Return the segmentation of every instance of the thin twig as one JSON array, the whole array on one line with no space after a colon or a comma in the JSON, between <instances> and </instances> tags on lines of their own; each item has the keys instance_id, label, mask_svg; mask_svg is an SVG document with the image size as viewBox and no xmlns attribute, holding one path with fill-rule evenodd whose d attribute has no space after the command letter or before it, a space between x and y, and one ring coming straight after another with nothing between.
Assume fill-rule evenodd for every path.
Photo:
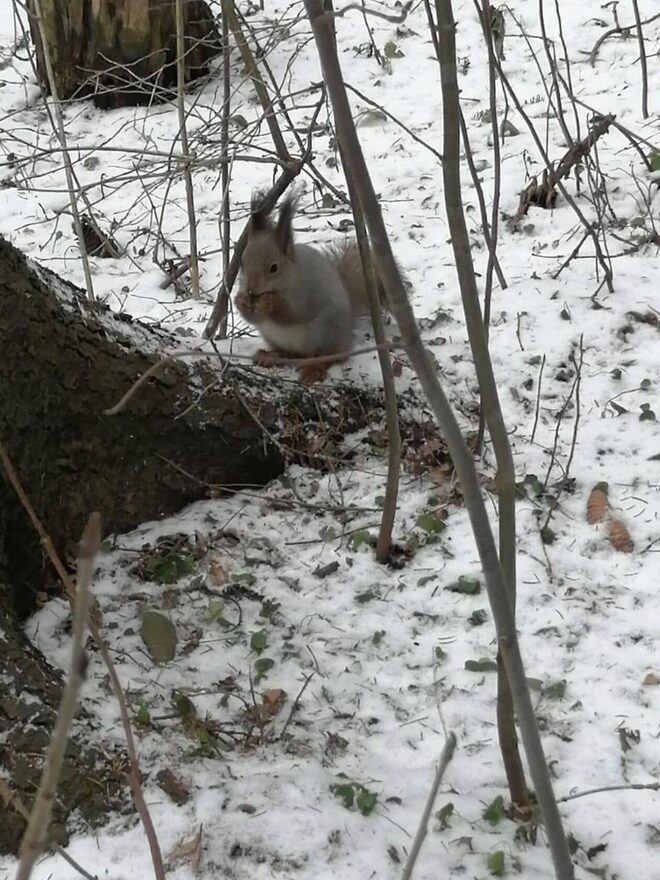
<instances>
[{"instance_id":1,"label":"thin twig","mask_svg":"<svg viewBox=\"0 0 660 880\"><path fill-rule=\"evenodd\" d=\"M558 798L558 803L563 803L583 797L606 792L631 790L636 791L644 790L653 791L660 791L660 782L656 782L645 784L626 784L607 786L582 791L569 795Z\"/></svg>"},{"instance_id":2,"label":"thin twig","mask_svg":"<svg viewBox=\"0 0 660 880\"><path fill-rule=\"evenodd\" d=\"M464 499L481 562L500 648L528 758L532 780L543 817L557 877L561 880L572 880L574 871L554 795L527 681L508 592L509 583L502 570L474 462L421 337L410 302L394 257L374 188L355 127L329 21L325 20L323 0L303 0L313 30L324 78L333 107L338 136L363 209L377 267L386 288L390 307L396 319L408 356L443 434L463 490ZM440 44L449 45L452 59L447 66L455 70L454 20L449 0L442 0L440 6L447 21L440 34ZM448 162L445 149L443 170Z\"/></svg>"},{"instance_id":3,"label":"thin twig","mask_svg":"<svg viewBox=\"0 0 660 880\"><path fill-rule=\"evenodd\" d=\"M188 157L189 153L185 106L185 81L186 77L185 42L186 17L184 13L184 0L176 0L176 32L177 54L177 111L179 124L178 139L181 144L182 153ZM197 240L197 225L194 200L194 190L190 165L187 160L183 165L189 231L190 257L191 292L194 299L198 299L200 294L198 249Z\"/></svg>"},{"instance_id":4,"label":"thin twig","mask_svg":"<svg viewBox=\"0 0 660 880\"><path fill-rule=\"evenodd\" d=\"M73 175L71 158L68 148L63 116L56 83L47 36L42 16L40 0L33 0L34 10L28 10L28 14L35 20L40 37L44 63L56 121L56 135L60 144L74 226L79 247L85 280L87 296L90 300L94 301L94 291L90 267L78 205Z\"/></svg>"},{"instance_id":5,"label":"thin twig","mask_svg":"<svg viewBox=\"0 0 660 880\"><path fill-rule=\"evenodd\" d=\"M0 776L0 797L4 802L7 808L12 808L28 822L30 818L30 813L17 794L11 791L4 779ZM74 859L69 855L65 849L58 844L52 841L47 841L46 846L62 858L76 871L87 880L98 880L97 876L93 875L87 871Z\"/></svg>"},{"instance_id":6,"label":"thin twig","mask_svg":"<svg viewBox=\"0 0 660 880\"><path fill-rule=\"evenodd\" d=\"M90 584L93 574L95 558L100 545L100 515L93 512L86 525L81 539L78 561L79 573L75 596L72 630L71 661L68 675L61 697L56 720L47 752L41 779L21 845L16 880L28 880L38 858L46 846L53 803L69 737L69 732L75 713L81 688L86 674L87 660L84 650L84 638L87 627L90 596Z\"/></svg>"},{"instance_id":7,"label":"thin twig","mask_svg":"<svg viewBox=\"0 0 660 880\"><path fill-rule=\"evenodd\" d=\"M640 54L640 62L642 81L642 115L645 119L649 117L648 102L648 81L647 62L645 44L641 20L639 10L638 0L632 0L633 9Z\"/></svg>"},{"instance_id":8,"label":"thin twig","mask_svg":"<svg viewBox=\"0 0 660 880\"><path fill-rule=\"evenodd\" d=\"M530 445L534 442L535 433L537 428L540 410L540 404L542 381L543 372L546 360L546 356L544 352L541 362L537 382L537 391L535 413L534 421L530 439Z\"/></svg>"},{"instance_id":9,"label":"thin twig","mask_svg":"<svg viewBox=\"0 0 660 880\"><path fill-rule=\"evenodd\" d=\"M453 732L449 732L439 759L431 788L405 865L401 880L410 880L420 851L428 830L428 823L444 773L453 756L456 745L456 737Z\"/></svg>"}]
</instances>

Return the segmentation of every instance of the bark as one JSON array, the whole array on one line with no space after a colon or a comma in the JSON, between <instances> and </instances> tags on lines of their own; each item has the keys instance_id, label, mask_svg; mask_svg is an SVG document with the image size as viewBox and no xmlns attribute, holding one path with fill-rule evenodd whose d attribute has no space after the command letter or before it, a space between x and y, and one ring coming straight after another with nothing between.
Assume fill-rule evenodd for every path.
<instances>
[{"instance_id":1,"label":"bark","mask_svg":"<svg viewBox=\"0 0 660 880\"><path fill-rule=\"evenodd\" d=\"M29 261L9 243L0 239L0 351L4 352L0 362L0 435L31 500L57 550L66 557L68 543L77 540L91 511L100 511L104 536L125 532L145 521L168 515L223 488L261 486L283 471L287 458L321 462L324 441L336 444L343 434L365 427L379 428L383 417L381 393L340 386L330 395L327 388L308 389L290 381L290 374L277 369L269 373L220 361L217 356L173 361L141 387L118 416L105 414L147 369L167 353L181 348L181 339L88 302L82 292ZM7 562L15 588L15 606L22 615L30 612L35 591L43 588L42 553L26 516L3 474L0 478L0 504L3 511ZM418 436L421 426L410 426Z\"/></svg>"},{"instance_id":2,"label":"bark","mask_svg":"<svg viewBox=\"0 0 660 880\"><path fill-rule=\"evenodd\" d=\"M91 95L96 105L106 109L172 98L176 85L176 33L175 0L119 0L100 2L93 0L40 0L43 34L50 50L58 95L61 100ZM207 73L210 60L221 50L221 38L217 31L212 13L204 0L188 0L185 4L185 46L186 80L192 80ZM35 45L38 77L47 89L47 82L40 31L35 16L33 0L27 0L31 35Z\"/></svg>"},{"instance_id":3,"label":"bark","mask_svg":"<svg viewBox=\"0 0 660 880\"><path fill-rule=\"evenodd\" d=\"M342 459L342 436L363 428L372 445L385 446L382 393L344 386L309 388L291 382L290 371L265 372L214 358L175 360L143 385L117 416L106 415L135 381L167 352L182 347L181 339L87 301L83 292L30 261L0 237L0 400L0 435L22 483L57 551L67 560L69 543L78 540L90 511L100 511L105 535L126 532L143 522L176 512L187 504L229 487L261 485L281 473L289 460L325 466L324 451L328 443L336 466ZM35 596L50 584L60 590L27 517L3 471L0 475L0 767L23 802L30 807L60 696L61 678L25 638L20 621L34 609ZM89 745L94 739L82 712L74 730L58 796L54 826L58 842L65 840L67 815L78 807L89 824L99 823L113 809L130 806L122 759ZM402 437L411 459L430 467L446 462L446 448L411 394L400 396ZM0 852L14 852L24 828L23 820L9 808L0 831Z\"/></svg>"}]
</instances>

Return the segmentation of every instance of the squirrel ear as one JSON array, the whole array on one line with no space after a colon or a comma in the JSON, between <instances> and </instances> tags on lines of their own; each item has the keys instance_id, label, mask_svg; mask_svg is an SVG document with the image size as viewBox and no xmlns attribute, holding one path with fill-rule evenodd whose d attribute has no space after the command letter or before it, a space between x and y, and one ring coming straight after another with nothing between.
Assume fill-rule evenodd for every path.
<instances>
[{"instance_id":1,"label":"squirrel ear","mask_svg":"<svg viewBox=\"0 0 660 880\"><path fill-rule=\"evenodd\" d=\"M294 196L290 196L281 204L276 230L276 238L281 251L286 254L291 254L293 246L293 236L292 221L297 205L297 200Z\"/></svg>"},{"instance_id":2,"label":"squirrel ear","mask_svg":"<svg viewBox=\"0 0 660 880\"><path fill-rule=\"evenodd\" d=\"M265 209L264 205L265 195L264 191L255 191L251 198L251 214L249 226L249 233L261 231L265 231L271 228L270 219L270 210Z\"/></svg>"}]
</instances>

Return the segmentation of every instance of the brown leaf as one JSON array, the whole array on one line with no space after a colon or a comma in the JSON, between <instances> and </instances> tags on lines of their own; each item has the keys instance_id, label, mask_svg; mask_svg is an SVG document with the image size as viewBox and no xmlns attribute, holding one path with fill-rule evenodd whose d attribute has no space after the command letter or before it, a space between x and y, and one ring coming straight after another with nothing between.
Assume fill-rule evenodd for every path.
<instances>
[{"instance_id":1,"label":"brown leaf","mask_svg":"<svg viewBox=\"0 0 660 880\"><path fill-rule=\"evenodd\" d=\"M643 686L656 686L660 685L660 675L653 672L649 672L645 677L642 682Z\"/></svg>"},{"instance_id":2,"label":"brown leaf","mask_svg":"<svg viewBox=\"0 0 660 880\"><path fill-rule=\"evenodd\" d=\"M210 560L208 567L208 577L214 587L222 587L226 582L227 578L227 574L225 569L218 558L215 557Z\"/></svg>"},{"instance_id":3,"label":"brown leaf","mask_svg":"<svg viewBox=\"0 0 660 880\"><path fill-rule=\"evenodd\" d=\"M170 768L166 768L157 773L156 780L158 785L176 804L181 805L186 803L190 798L190 790L178 779Z\"/></svg>"},{"instance_id":4,"label":"brown leaf","mask_svg":"<svg viewBox=\"0 0 660 880\"><path fill-rule=\"evenodd\" d=\"M263 703L263 713L272 717L278 713L285 701L287 696L286 691L276 688L265 690L262 695Z\"/></svg>"},{"instance_id":5,"label":"brown leaf","mask_svg":"<svg viewBox=\"0 0 660 880\"><path fill-rule=\"evenodd\" d=\"M610 523L608 532L610 542L615 549L620 552L629 553L633 551L634 545L630 534L626 526L619 519L613 519Z\"/></svg>"},{"instance_id":6,"label":"brown leaf","mask_svg":"<svg viewBox=\"0 0 660 880\"><path fill-rule=\"evenodd\" d=\"M607 493L608 488L606 483L598 483L592 489L587 504L587 511L586 516L588 524L594 524L602 521L606 516L608 511L609 505Z\"/></svg>"},{"instance_id":7,"label":"brown leaf","mask_svg":"<svg viewBox=\"0 0 660 880\"><path fill-rule=\"evenodd\" d=\"M202 828L201 824L198 833L188 841L183 841L177 845L168 858L168 862L174 863L186 860L190 862L191 869L194 874L198 874L201 855Z\"/></svg>"},{"instance_id":8,"label":"brown leaf","mask_svg":"<svg viewBox=\"0 0 660 880\"><path fill-rule=\"evenodd\" d=\"M398 358L394 358L392 361L392 373L394 377L400 377L402 374L403 366L403 362Z\"/></svg>"}]
</instances>

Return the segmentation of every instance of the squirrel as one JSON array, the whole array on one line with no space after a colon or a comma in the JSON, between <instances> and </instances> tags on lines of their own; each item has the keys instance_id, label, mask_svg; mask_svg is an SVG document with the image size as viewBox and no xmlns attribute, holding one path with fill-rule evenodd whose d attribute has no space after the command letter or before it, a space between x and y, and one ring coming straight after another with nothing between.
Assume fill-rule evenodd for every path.
<instances>
[{"instance_id":1,"label":"squirrel","mask_svg":"<svg viewBox=\"0 0 660 880\"><path fill-rule=\"evenodd\" d=\"M270 212L262 207L263 197L259 192L252 195L247 241L242 260L239 289L234 302L243 319L256 327L271 348L258 350L253 361L261 367L275 366L283 359L296 358L301 359L335 355L339 357L322 362L302 364L298 369L301 380L307 385L322 380L331 364L345 359L352 348L355 322L361 315L369 313L368 295L357 243L352 241L321 250L305 244L295 244L291 225L298 199L290 196L282 202L276 224L271 220ZM383 303L384 290L379 281L379 297Z\"/></svg>"}]
</instances>

